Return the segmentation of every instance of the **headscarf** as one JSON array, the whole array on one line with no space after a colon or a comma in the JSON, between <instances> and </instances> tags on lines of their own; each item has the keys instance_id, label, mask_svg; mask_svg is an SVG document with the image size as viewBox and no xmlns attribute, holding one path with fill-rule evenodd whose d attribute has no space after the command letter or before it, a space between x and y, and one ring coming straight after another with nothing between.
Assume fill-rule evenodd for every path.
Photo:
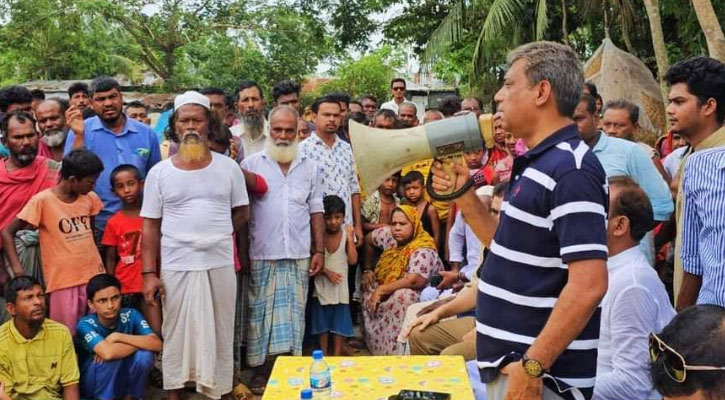
<instances>
[{"instance_id":1,"label":"headscarf","mask_svg":"<svg viewBox=\"0 0 725 400\"><path fill-rule=\"evenodd\" d=\"M382 254L375 269L375 275L376 279L379 284L386 284L399 279L405 274L412 253L417 250L427 248L436 250L435 240L424 230L416 208L408 205L400 205L392 212L402 211L414 227L412 239L406 244L402 246L398 246L385 250Z\"/></svg>"}]
</instances>

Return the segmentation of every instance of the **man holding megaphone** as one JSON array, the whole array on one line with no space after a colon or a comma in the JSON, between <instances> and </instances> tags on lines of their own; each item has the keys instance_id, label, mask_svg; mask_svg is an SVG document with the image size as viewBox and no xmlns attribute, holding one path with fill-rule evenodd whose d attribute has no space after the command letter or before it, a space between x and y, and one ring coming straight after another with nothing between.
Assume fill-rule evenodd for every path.
<instances>
[{"instance_id":1,"label":"man holding megaphone","mask_svg":"<svg viewBox=\"0 0 725 400\"><path fill-rule=\"evenodd\" d=\"M427 190L433 199L454 199L472 229L490 251L482 269L477 298L477 362L490 400L569 399L591 399L595 379L600 313L598 306L607 289L606 246L607 193L605 172L596 157L581 140L571 118L580 98L584 81L582 68L575 52L567 46L550 42L536 42L519 47L509 55L504 85L495 96L506 129L525 142L530 151L515 160L509 189L505 196L498 227L489 210L476 199L468 170L459 157L463 151L493 145L491 116L470 114L399 131L381 131L355 124L351 125L351 137L363 189L370 191L403 165L432 157L436 158Z\"/></svg>"},{"instance_id":2,"label":"man holding megaphone","mask_svg":"<svg viewBox=\"0 0 725 400\"><path fill-rule=\"evenodd\" d=\"M595 377L600 310L598 306L607 289L606 244L607 191L605 173L597 159L580 139L571 117L580 97L584 79L580 63L575 52L567 46L549 42L536 42L521 46L509 54L504 84L495 97L507 128L532 150L515 160L509 191L506 195L497 230L492 217L476 198L472 190L468 190L455 200L475 233L491 250L482 269L477 302L477 361L490 399L589 399L592 395ZM434 175L432 189L439 191L457 191L466 184L468 175L464 165L454 164L451 169L457 175L453 180L438 160L431 169Z\"/></svg>"}]
</instances>

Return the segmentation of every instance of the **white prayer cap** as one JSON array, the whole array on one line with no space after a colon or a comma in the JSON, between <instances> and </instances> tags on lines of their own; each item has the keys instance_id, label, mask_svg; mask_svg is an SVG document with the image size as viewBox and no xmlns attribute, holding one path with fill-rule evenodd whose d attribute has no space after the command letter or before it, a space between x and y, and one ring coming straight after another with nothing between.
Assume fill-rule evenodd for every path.
<instances>
[{"instance_id":1,"label":"white prayer cap","mask_svg":"<svg viewBox=\"0 0 725 400\"><path fill-rule=\"evenodd\" d=\"M183 106L189 104L195 104L200 105L207 109L210 109L210 100L205 96L196 91L189 91L177 96L174 101L174 111L176 111Z\"/></svg>"}]
</instances>

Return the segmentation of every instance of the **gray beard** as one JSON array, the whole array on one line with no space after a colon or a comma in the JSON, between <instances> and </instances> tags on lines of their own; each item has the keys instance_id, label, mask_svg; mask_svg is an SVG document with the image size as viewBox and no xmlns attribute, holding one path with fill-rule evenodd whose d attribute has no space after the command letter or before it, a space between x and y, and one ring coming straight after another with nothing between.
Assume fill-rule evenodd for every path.
<instances>
[{"instance_id":1,"label":"gray beard","mask_svg":"<svg viewBox=\"0 0 725 400\"><path fill-rule=\"evenodd\" d=\"M251 114L242 116L242 121L244 125L244 129L250 136L254 140L258 139L263 133L264 125L264 116L260 113L255 113Z\"/></svg>"},{"instance_id":2,"label":"gray beard","mask_svg":"<svg viewBox=\"0 0 725 400\"><path fill-rule=\"evenodd\" d=\"M61 146L65 143L67 136L67 131L63 130L50 130L45 132L41 139L48 147L55 148Z\"/></svg>"}]
</instances>

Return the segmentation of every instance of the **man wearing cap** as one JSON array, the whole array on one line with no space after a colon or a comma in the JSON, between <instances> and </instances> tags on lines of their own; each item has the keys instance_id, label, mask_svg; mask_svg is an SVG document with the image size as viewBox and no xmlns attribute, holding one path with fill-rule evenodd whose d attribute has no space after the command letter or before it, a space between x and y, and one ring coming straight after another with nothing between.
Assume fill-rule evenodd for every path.
<instances>
[{"instance_id":1,"label":"man wearing cap","mask_svg":"<svg viewBox=\"0 0 725 400\"><path fill-rule=\"evenodd\" d=\"M154 305L159 297L162 301L164 318L162 329L164 344L162 360L164 387L168 392L168 399L179 399L181 389L193 382L198 392L215 400L232 390L233 366L233 339L236 287L232 234L244 224L248 217L248 198L242 170L231 158L210 151L209 145L218 129L218 120L212 117L209 99L197 92L187 92L175 98L174 111L170 118L169 135L179 146L178 153L154 166L147 176L141 214L143 218L142 257L143 292L147 303ZM159 254L161 261L159 278L156 273Z\"/></svg>"}]
</instances>

